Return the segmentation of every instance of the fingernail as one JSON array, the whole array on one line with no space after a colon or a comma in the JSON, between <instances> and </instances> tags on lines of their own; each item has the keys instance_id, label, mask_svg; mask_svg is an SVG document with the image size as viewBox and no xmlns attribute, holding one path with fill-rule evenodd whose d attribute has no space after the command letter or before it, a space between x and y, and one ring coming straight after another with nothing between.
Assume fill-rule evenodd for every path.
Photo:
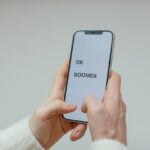
<instances>
[{"instance_id":1,"label":"fingernail","mask_svg":"<svg viewBox=\"0 0 150 150\"><path fill-rule=\"evenodd\" d=\"M68 104L68 106L72 108L76 108L76 105L72 104Z\"/></svg>"},{"instance_id":2,"label":"fingernail","mask_svg":"<svg viewBox=\"0 0 150 150\"><path fill-rule=\"evenodd\" d=\"M76 137L78 137L82 134L81 133L80 131L76 131L75 134Z\"/></svg>"}]
</instances>

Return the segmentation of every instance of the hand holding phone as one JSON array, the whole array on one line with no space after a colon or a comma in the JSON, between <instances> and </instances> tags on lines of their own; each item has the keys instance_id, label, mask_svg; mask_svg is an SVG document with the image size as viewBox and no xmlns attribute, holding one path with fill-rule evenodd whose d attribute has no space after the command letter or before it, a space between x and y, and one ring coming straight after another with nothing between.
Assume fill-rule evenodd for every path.
<instances>
[{"instance_id":1,"label":"hand holding phone","mask_svg":"<svg viewBox=\"0 0 150 150\"><path fill-rule=\"evenodd\" d=\"M102 99L102 102L94 97L86 97L84 100L82 107L82 111L87 114L89 123L88 123L92 139L94 141L102 139L111 139L117 141L118 141L124 145L120 145L122 148L122 150L124 149L124 147L127 143L127 137L126 118L126 106L123 100L121 93L121 79L120 75L115 72L111 71L111 73L108 81L107 88Z\"/></svg>"}]
</instances>

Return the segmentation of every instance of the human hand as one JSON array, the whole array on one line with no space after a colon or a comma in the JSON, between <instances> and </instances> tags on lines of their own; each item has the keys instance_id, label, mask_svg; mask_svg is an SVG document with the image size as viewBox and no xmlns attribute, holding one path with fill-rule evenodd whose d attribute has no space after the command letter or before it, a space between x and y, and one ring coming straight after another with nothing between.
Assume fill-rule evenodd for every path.
<instances>
[{"instance_id":1,"label":"human hand","mask_svg":"<svg viewBox=\"0 0 150 150\"><path fill-rule=\"evenodd\" d=\"M98 100L94 97L86 97L83 104L82 109L83 112L87 113L91 135L93 140L103 139L106 138L116 140L124 144L126 144L127 143L126 138L126 107L122 99L121 92L120 93L121 80L120 76L117 73L113 72L112 72L110 77L108 81L107 87L104 95L102 99L103 100Z\"/></svg>"},{"instance_id":2,"label":"human hand","mask_svg":"<svg viewBox=\"0 0 150 150\"><path fill-rule=\"evenodd\" d=\"M75 111L76 107L75 105L67 104L64 101L64 90L66 83L67 74L68 70L68 64L66 61L65 63L60 69L57 75L51 91L49 95L46 99L35 111L30 120L29 125L33 134L35 137L44 148L49 148L54 144L66 133L71 130L72 130L72 132L70 136L71 141L75 141L81 138L84 134L86 130L86 125L81 124L77 123L69 122L63 119L62 114L71 112Z\"/></svg>"}]
</instances>

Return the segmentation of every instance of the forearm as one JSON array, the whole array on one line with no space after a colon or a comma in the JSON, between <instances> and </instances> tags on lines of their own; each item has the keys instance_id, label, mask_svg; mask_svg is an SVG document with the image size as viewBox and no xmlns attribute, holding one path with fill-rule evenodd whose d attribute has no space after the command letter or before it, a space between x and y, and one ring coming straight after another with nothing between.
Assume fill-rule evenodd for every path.
<instances>
[{"instance_id":1,"label":"forearm","mask_svg":"<svg viewBox=\"0 0 150 150\"><path fill-rule=\"evenodd\" d=\"M27 118L14 125L13 126L1 132L0 133L0 149L5 150L40 150L44 150L44 148L40 145L36 139L32 134L29 127L28 122L29 119ZM117 141L105 139L101 140L98 140L94 142L93 142L92 146L92 150L127 150L126 146Z\"/></svg>"},{"instance_id":2,"label":"forearm","mask_svg":"<svg viewBox=\"0 0 150 150\"><path fill-rule=\"evenodd\" d=\"M28 125L28 118L27 118L23 120L9 128L4 130L5 131L0 132L0 149L5 150L45 150L42 147L35 138L32 134Z\"/></svg>"},{"instance_id":3,"label":"forearm","mask_svg":"<svg viewBox=\"0 0 150 150\"><path fill-rule=\"evenodd\" d=\"M92 150L127 150L126 146L117 141L106 139L102 139L104 140L98 140L92 143Z\"/></svg>"}]
</instances>

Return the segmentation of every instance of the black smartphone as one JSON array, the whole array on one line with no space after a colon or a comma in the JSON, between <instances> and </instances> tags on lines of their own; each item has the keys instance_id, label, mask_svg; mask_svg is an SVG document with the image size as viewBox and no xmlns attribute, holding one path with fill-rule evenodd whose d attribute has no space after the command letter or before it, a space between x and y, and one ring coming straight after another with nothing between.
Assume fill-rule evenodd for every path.
<instances>
[{"instance_id":1,"label":"black smartphone","mask_svg":"<svg viewBox=\"0 0 150 150\"><path fill-rule=\"evenodd\" d=\"M112 51L113 39L113 34L111 31L105 30L82 30L74 33L73 38L70 58L69 65L69 69L68 74L67 83L65 91L65 101L68 103L77 105L77 109L74 112L66 114L63 115L64 118L70 121L84 123L88 122L86 114L85 114L81 111L81 107L85 96L94 96L98 98L101 98L104 94L108 79L111 62Z\"/></svg>"}]
</instances>

